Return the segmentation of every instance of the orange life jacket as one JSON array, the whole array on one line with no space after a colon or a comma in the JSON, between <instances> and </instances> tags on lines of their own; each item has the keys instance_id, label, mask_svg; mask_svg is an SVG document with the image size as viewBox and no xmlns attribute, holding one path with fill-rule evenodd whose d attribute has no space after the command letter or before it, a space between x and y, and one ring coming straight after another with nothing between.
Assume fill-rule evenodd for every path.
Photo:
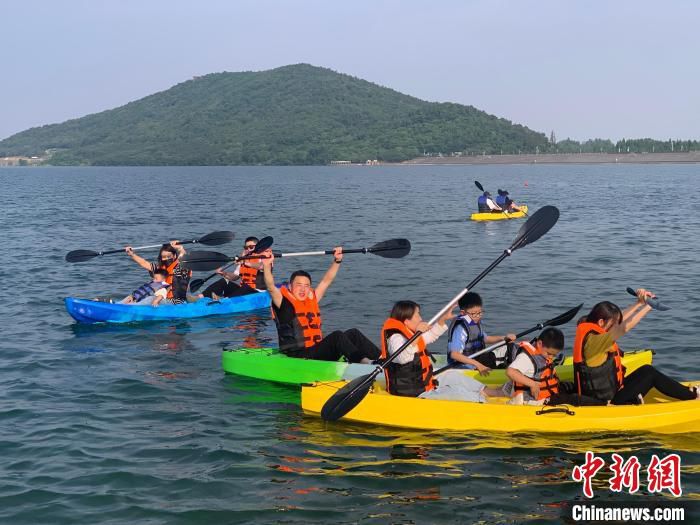
<instances>
[{"instance_id":1,"label":"orange life jacket","mask_svg":"<svg viewBox=\"0 0 700 525\"><path fill-rule=\"evenodd\" d=\"M529 357L533 364L535 371L532 379L539 382L540 391L537 400L541 400L546 399L559 392L559 379L556 373L552 358L543 350L540 350L528 342L521 342L519 345L520 349L519 352L523 352ZM523 391L529 391L529 387L520 383L514 382L513 397Z\"/></svg>"},{"instance_id":2,"label":"orange life jacket","mask_svg":"<svg viewBox=\"0 0 700 525\"><path fill-rule=\"evenodd\" d=\"M169 286L167 292L167 298L171 300L174 296L174 290L173 283L174 273L173 275L174 270L179 263L177 258L169 265L159 265L158 269L166 272L167 274L165 281Z\"/></svg>"},{"instance_id":3,"label":"orange life jacket","mask_svg":"<svg viewBox=\"0 0 700 525\"><path fill-rule=\"evenodd\" d=\"M414 343L419 348L411 362L403 364L392 362L385 366L384 370L388 392L395 395L416 397L425 392L436 388L437 382L433 377L433 367L423 338L419 337ZM407 340L414 336L414 332L410 331L403 322L393 318L389 318L384 323L381 334L381 359L389 358L388 347L389 338L396 333L401 333Z\"/></svg>"},{"instance_id":4,"label":"orange life jacket","mask_svg":"<svg viewBox=\"0 0 700 525\"><path fill-rule=\"evenodd\" d=\"M625 370L621 359L623 354L616 342L612 346L605 361L601 366L591 367L586 364L583 351L587 337L591 334L599 334L607 332L596 323L585 322L578 325L574 343L573 355L575 384L579 395L585 395L604 400L611 400L618 391L623 388Z\"/></svg>"},{"instance_id":5,"label":"orange life jacket","mask_svg":"<svg viewBox=\"0 0 700 525\"><path fill-rule=\"evenodd\" d=\"M240 279L241 283L246 285L252 288L256 289L256 282L259 269L246 266L245 262L254 263L259 263L260 259L248 259L244 262L240 264L239 271Z\"/></svg>"},{"instance_id":6,"label":"orange life jacket","mask_svg":"<svg viewBox=\"0 0 700 525\"><path fill-rule=\"evenodd\" d=\"M321 328L322 324L321 315L316 295L315 290L311 289L305 300L298 300L286 286L282 286L280 290L283 296L293 307L298 327L281 327L278 320L278 331L282 328L290 328L295 338L301 346L308 348L313 346L320 342L323 338ZM300 329L301 333L297 333Z\"/></svg>"}]
</instances>

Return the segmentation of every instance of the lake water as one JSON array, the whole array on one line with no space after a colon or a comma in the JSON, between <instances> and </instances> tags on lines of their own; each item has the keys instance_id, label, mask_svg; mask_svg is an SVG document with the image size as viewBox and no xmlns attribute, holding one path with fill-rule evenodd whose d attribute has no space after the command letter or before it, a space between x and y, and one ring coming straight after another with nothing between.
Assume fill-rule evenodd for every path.
<instances>
[{"instance_id":1,"label":"lake water","mask_svg":"<svg viewBox=\"0 0 700 525\"><path fill-rule=\"evenodd\" d=\"M543 239L514 253L477 286L485 301L485 324L490 333L518 332L584 302L584 310L603 298L625 305L631 301L624 288L646 286L674 309L650 314L622 342L626 348L655 347L657 367L680 379L699 379L700 273L696 245L700 232L698 165L499 166L284 168L33 168L0 170L2 249L0 257L7 289L1 302L2 334L0 349L0 523L183 524L230 523L526 523L557 522L566 503L582 499L580 484L571 481L571 470L590 448L610 459L610 453L639 454L644 469L651 455L682 454L684 501L700 499L700 436L637 435L557 436L430 433L339 423L327 424L301 413L295 389L224 375L220 366L221 348L255 341L266 346L277 341L274 327L266 312L183 322L121 326L76 325L63 308L64 296L125 295L145 281L147 274L121 253L72 266L63 260L69 249L109 249L196 237L215 230L234 229L238 238L224 251L238 253L246 235L273 235L277 251L296 251L365 246L394 237L408 237L414 246L408 258L392 260L370 255L348 255L323 304L325 331L356 326L377 341L380 327L394 301L406 298L418 301L428 318L509 246L523 220L477 223L465 220L476 204L475 178L492 191L506 187L517 201L528 202L531 212L547 203L561 208L560 222ZM319 280L330 258L308 258L278 260L275 270L283 276L303 267ZM596 482L598 494L609 498L605 477ZM574 323L564 328L570 349ZM622 495L621 499L639 501L647 495ZM442 339L432 349L443 351Z\"/></svg>"}]
</instances>

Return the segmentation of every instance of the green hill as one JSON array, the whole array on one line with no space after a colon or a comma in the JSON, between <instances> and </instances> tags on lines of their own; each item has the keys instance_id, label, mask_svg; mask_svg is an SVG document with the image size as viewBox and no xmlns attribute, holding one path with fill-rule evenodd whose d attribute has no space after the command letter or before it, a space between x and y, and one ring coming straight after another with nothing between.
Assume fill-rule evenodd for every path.
<instances>
[{"instance_id":1,"label":"green hill","mask_svg":"<svg viewBox=\"0 0 700 525\"><path fill-rule=\"evenodd\" d=\"M430 103L357 78L305 64L298 64L260 72L216 73L196 78L118 108L64 122L30 129L0 141L0 156L25 155L42 155L48 150L52 152L49 164L135 165L325 164L332 160L363 162L369 158L384 161L401 161L432 152L510 153L547 147L545 135L482 112L473 107L449 103Z\"/></svg>"}]
</instances>

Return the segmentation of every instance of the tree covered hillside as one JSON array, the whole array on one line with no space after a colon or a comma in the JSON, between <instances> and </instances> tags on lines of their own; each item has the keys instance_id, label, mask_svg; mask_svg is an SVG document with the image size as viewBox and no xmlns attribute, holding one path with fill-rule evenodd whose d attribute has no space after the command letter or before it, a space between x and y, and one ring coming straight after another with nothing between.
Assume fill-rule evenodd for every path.
<instances>
[{"instance_id":1,"label":"tree covered hillside","mask_svg":"<svg viewBox=\"0 0 700 525\"><path fill-rule=\"evenodd\" d=\"M465 151L489 153L527 151L548 147L545 135L487 114L472 107L449 103L429 103L357 78L305 64L298 64L260 72L216 73L196 78L118 108L61 123L30 129L0 141L0 156L21 155L42 155L49 150L51 164L134 165L326 164L332 160L363 162L368 159L399 161L414 158L426 152L448 152Z\"/></svg>"}]
</instances>

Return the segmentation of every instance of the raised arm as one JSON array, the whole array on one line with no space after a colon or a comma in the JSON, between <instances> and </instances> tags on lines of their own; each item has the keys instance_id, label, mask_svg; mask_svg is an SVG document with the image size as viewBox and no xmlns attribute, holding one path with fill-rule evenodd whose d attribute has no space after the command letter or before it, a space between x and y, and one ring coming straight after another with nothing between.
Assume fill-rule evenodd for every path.
<instances>
[{"instance_id":1,"label":"raised arm","mask_svg":"<svg viewBox=\"0 0 700 525\"><path fill-rule=\"evenodd\" d=\"M328 288L335 278L337 274L343 258L342 247L336 247L334 250L334 258L329 268L321 281L315 289L316 295L316 299L320 302Z\"/></svg>"},{"instance_id":2,"label":"raised arm","mask_svg":"<svg viewBox=\"0 0 700 525\"><path fill-rule=\"evenodd\" d=\"M137 254L133 250L130 246L126 246L125 249L126 254L130 256L133 261L143 268L150 272L152 268L151 263L146 260Z\"/></svg>"},{"instance_id":3,"label":"raised arm","mask_svg":"<svg viewBox=\"0 0 700 525\"><path fill-rule=\"evenodd\" d=\"M281 306L283 298L281 291L275 286L274 279L272 272L272 267L274 259L274 255L271 254L269 258L263 259L263 270L264 280L267 290L270 294L272 303L278 308Z\"/></svg>"},{"instance_id":4,"label":"raised arm","mask_svg":"<svg viewBox=\"0 0 700 525\"><path fill-rule=\"evenodd\" d=\"M623 312L623 321L612 328L609 332L615 341L635 327L652 309L646 302L647 298L655 297L655 295L647 290L643 289L637 289L637 301Z\"/></svg>"}]
</instances>

